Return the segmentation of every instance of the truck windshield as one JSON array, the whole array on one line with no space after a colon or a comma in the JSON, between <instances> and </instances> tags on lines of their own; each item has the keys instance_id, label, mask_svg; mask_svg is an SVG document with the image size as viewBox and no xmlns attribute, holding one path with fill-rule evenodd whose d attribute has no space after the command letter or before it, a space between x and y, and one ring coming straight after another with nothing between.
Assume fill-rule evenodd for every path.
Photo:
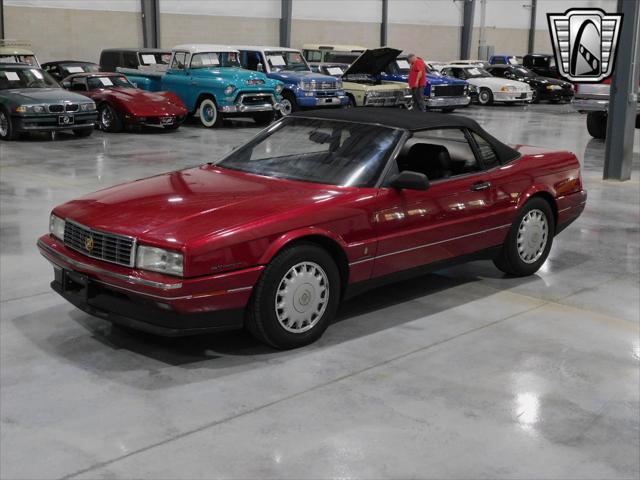
<instances>
[{"instance_id":1,"label":"truck windshield","mask_svg":"<svg viewBox=\"0 0 640 480\"><path fill-rule=\"evenodd\" d=\"M38 63L34 55L24 55L4 54L0 54L0 63L23 63L38 67Z\"/></svg>"},{"instance_id":2,"label":"truck windshield","mask_svg":"<svg viewBox=\"0 0 640 480\"><path fill-rule=\"evenodd\" d=\"M240 67L240 65L237 52L207 52L205 53L196 53L192 55L191 64L191 69L217 67Z\"/></svg>"},{"instance_id":3,"label":"truck windshield","mask_svg":"<svg viewBox=\"0 0 640 480\"><path fill-rule=\"evenodd\" d=\"M309 67L300 52L292 51L266 51L265 54L266 60L269 65L270 71L274 72L283 71L310 71Z\"/></svg>"},{"instance_id":4,"label":"truck windshield","mask_svg":"<svg viewBox=\"0 0 640 480\"><path fill-rule=\"evenodd\" d=\"M220 167L271 177L342 186L373 187L402 135L402 131L386 127L346 122L289 117L271 127L248 143L233 152L217 164Z\"/></svg>"},{"instance_id":5,"label":"truck windshield","mask_svg":"<svg viewBox=\"0 0 640 480\"><path fill-rule=\"evenodd\" d=\"M36 68L2 68L0 71L0 90L13 89L40 88L59 88L58 84L48 73Z\"/></svg>"}]
</instances>

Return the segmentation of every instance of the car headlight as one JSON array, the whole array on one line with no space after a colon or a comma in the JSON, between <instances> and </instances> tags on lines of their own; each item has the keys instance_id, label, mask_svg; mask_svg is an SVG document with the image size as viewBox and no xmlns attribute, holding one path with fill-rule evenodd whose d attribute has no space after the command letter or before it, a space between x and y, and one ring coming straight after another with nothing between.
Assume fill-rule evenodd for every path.
<instances>
[{"instance_id":1,"label":"car headlight","mask_svg":"<svg viewBox=\"0 0 640 480\"><path fill-rule=\"evenodd\" d=\"M90 111L95 110L95 103L91 102L89 103L87 103L81 104L81 111Z\"/></svg>"},{"instance_id":2,"label":"car headlight","mask_svg":"<svg viewBox=\"0 0 640 480\"><path fill-rule=\"evenodd\" d=\"M228 85L224 90L225 95L230 96L235 90L235 86L233 85Z\"/></svg>"},{"instance_id":3,"label":"car headlight","mask_svg":"<svg viewBox=\"0 0 640 480\"><path fill-rule=\"evenodd\" d=\"M500 88L501 92L511 92L516 91L516 88L513 86L504 86Z\"/></svg>"},{"instance_id":4,"label":"car headlight","mask_svg":"<svg viewBox=\"0 0 640 480\"><path fill-rule=\"evenodd\" d=\"M136 253L136 267L140 269L158 272L171 275L183 276L183 256L180 252L169 251L159 248L141 245L138 245Z\"/></svg>"},{"instance_id":5,"label":"car headlight","mask_svg":"<svg viewBox=\"0 0 640 480\"><path fill-rule=\"evenodd\" d=\"M26 113L28 107L23 105L21 105L15 108L15 112L20 113Z\"/></svg>"},{"instance_id":6,"label":"car headlight","mask_svg":"<svg viewBox=\"0 0 640 480\"><path fill-rule=\"evenodd\" d=\"M45 107L41 105L35 105L31 107L31 108L34 113L41 113L45 112Z\"/></svg>"},{"instance_id":7,"label":"car headlight","mask_svg":"<svg viewBox=\"0 0 640 480\"><path fill-rule=\"evenodd\" d=\"M64 240L65 220L62 219L53 214L50 215L49 230L50 234L60 240Z\"/></svg>"},{"instance_id":8,"label":"car headlight","mask_svg":"<svg viewBox=\"0 0 640 480\"><path fill-rule=\"evenodd\" d=\"M343 89L343 85L342 80L338 80L336 83L336 89Z\"/></svg>"},{"instance_id":9,"label":"car headlight","mask_svg":"<svg viewBox=\"0 0 640 480\"><path fill-rule=\"evenodd\" d=\"M280 84L277 84L275 88L275 92L279 94L280 93L282 92L283 86L283 85L279 83Z\"/></svg>"}]
</instances>

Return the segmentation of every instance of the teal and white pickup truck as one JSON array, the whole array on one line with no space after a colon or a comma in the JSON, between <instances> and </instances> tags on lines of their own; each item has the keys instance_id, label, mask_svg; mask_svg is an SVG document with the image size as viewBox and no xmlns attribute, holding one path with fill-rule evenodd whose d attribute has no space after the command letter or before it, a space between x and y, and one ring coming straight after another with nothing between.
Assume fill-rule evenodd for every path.
<instances>
[{"instance_id":1,"label":"teal and white pickup truck","mask_svg":"<svg viewBox=\"0 0 640 480\"><path fill-rule=\"evenodd\" d=\"M238 50L226 46L205 44L188 44L174 47L168 67L151 70L117 68L133 83L139 88L151 91L170 91L178 95L187 107L192 115L198 118L204 127L215 127L220 126L224 117L251 117L259 124L267 124L273 121L280 105L283 82L267 78L265 74L240 68Z\"/></svg>"}]
</instances>

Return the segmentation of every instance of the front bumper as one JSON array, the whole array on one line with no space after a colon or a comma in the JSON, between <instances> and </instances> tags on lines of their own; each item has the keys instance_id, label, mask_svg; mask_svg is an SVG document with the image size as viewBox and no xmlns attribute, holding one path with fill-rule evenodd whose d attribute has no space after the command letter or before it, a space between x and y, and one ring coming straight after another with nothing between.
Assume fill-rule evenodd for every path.
<instances>
[{"instance_id":1,"label":"front bumper","mask_svg":"<svg viewBox=\"0 0 640 480\"><path fill-rule=\"evenodd\" d=\"M494 101L499 102L530 102L532 99L532 91L530 90L526 92L493 92Z\"/></svg>"},{"instance_id":2,"label":"front bumper","mask_svg":"<svg viewBox=\"0 0 640 480\"><path fill-rule=\"evenodd\" d=\"M591 97L575 97L572 101L572 105L575 110L579 112L607 111L609 103L609 96L593 96Z\"/></svg>"},{"instance_id":3,"label":"front bumper","mask_svg":"<svg viewBox=\"0 0 640 480\"><path fill-rule=\"evenodd\" d=\"M426 97L425 100L426 106L429 108L443 108L455 106L468 106L471 100L470 96L450 97L442 97Z\"/></svg>"},{"instance_id":4,"label":"front bumper","mask_svg":"<svg viewBox=\"0 0 640 480\"><path fill-rule=\"evenodd\" d=\"M269 93L241 93L236 98L235 102L230 105L222 105L219 110L224 113L237 113L241 114L248 113L275 111L279 110L280 106L273 94Z\"/></svg>"},{"instance_id":5,"label":"front bumper","mask_svg":"<svg viewBox=\"0 0 640 480\"><path fill-rule=\"evenodd\" d=\"M18 115L12 116L13 128L18 132L47 131L74 130L73 129L91 128L95 126L97 119L97 111L82 113L38 114Z\"/></svg>"},{"instance_id":6,"label":"front bumper","mask_svg":"<svg viewBox=\"0 0 640 480\"><path fill-rule=\"evenodd\" d=\"M92 259L70 249L49 234L38 239L39 252L54 266L54 280L51 285L53 289L74 305L88 313L113 322L157 334L172 336L185 335L242 327L244 309L249 300L253 287L262 270L261 266L209 276L193 278L181 278L137 270Z\"/></svg>"},{"instance_id":7,"label":"front bumper","mask_svg":"<svg viewBox=\"0 0 640 480\"><path fill-rule=\"evenodd\" d=\"M296 97L296 100L299 106L303 108L311 108L337 106L342 106L348 104L348 97L343 94L339 94L332 96L307 96L305 95Z\"/></svg>"},{"instance_id":8,"label":"front bumper","mask_svg":"<svg viewBox=\"0 0 640 480\"><path fill-rule=\"evenodd\" d=\"M412 102L412 97L411 93L406 95L399 95L387 96L383 95L379 96L366 95L363 104L364 106L379 107L408 107Z\"/></svg>"},{"instance_id":9,"label":"front bumper","mask_svg":"<svg viewBox=\"0 0 640 480\"><path fill-rule=\"evenodd\" d=\"M541 100L563 100L570 101L574 96L574 92L571 90L564 90L566 89L558 90L552 90L542 89L538 91L538 98Z\"/></svg>"},{"instance_id":10,"label":"front bumper","mask_svg":"<svg viewBox=\"0 0 640 480\"><path fill-rule=\"evenodd\" d=\"M153 127L168 127L182 124L186 118L186 114L181 115L169 115L147 116L124 116L125 123L133 125Z\"/></svg>"}]
</instances>

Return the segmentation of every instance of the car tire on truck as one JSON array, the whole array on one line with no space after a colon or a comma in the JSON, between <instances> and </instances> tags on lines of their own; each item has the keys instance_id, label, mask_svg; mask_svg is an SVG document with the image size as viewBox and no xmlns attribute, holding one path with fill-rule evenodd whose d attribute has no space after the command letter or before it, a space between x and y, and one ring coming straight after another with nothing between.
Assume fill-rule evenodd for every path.
<instances>
[{"instance_id":1,"label":"car tire on truck","mask_svg":"<svg viewBox=\"0 0 640 480\"><path fill-rule=\"evenodd\" d=\"M299 108L294 94L287 90L282 93L282 99L280 103L281 107L280 108L280 113L282 116L286 116L300 109Z\"/></svg>"},{"instance_id":2,"label":"car tire on truck","mask_svg":"<svg viewBox=\"0 0 640 480\"><path fill-rule=\"evenodd\" d=\"M202 126L209 128L213 128L221 126L223 121L222 115L219 111L215 101L212 97L205 97L200 100L196 114L200 120Z\"/></svg>"},{"instance_id":3,"label":"car tire on truck","mask_svg":"<svg viewBox=\"0 0 640 480\"><path fill-rule=\"evenodd\" d=\"M606 112L597 111L595 112L589 112L587 115L587 129L590 135L595 138L601 139L605 139L606 135L607 123L607 116Z\"/></svg>"}]
</instances>

